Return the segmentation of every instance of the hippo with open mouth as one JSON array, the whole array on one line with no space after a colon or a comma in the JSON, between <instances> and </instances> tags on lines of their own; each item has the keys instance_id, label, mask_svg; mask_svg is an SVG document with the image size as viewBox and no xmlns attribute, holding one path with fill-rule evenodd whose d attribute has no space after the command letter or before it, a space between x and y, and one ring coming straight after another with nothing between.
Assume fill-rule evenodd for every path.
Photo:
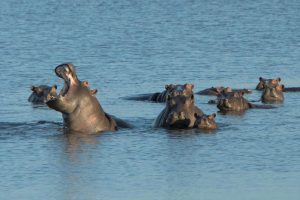
<instances>
[{"instance_id":1,"label":"hippo with open mouth","mask_svg":"<svg viewBox=\"0 0 300 200\"><path fill-rule=\"evenodd\" d=\"M194 105L194 95L192 90L194 86L191 84L185 84L183 90L174 90L168 94L165 108L161 112L154 122L154 127L162 127L172 129L178 129L193 128L196 120L195 114L202 117L203 113L198 107Z\"/></svg>"},{"instance_id":2,"label":"hippo with open mouth","mask_svg":"<svg viewBox=\"0 0 300 200\"><path fill-rule=\"evenodd\" d=\"M81 82L77 77L76 73L75 68L72 64L61 64L55 68L56 75L64 80L64 85L59 94L60 95L50 95L46 104L51 108L57 111L62 113L64 123L65 127L72 131L79 132L89 133L93 133L105 131L113 131L117 130L117 123L109 114L105 113L97 99L89 89L86 84Z\"/></svg>"}]
</instances>

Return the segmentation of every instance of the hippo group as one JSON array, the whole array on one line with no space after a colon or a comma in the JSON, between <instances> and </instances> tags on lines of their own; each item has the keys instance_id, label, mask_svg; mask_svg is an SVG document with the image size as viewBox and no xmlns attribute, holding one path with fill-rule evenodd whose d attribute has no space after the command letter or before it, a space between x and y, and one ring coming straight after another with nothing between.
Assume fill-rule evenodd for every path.
<instances>
[{"instance_id":1,"label":"hippo group","mask_svg":"<svg viewBox=\"0 0 300 200\"><path fill-rule=\"evenodd\" d=\"M200 95L210 95L217 96L217 99L208 102L216 105L220 112L224 113L229 112L242 112L248 109L256 108L265 109L276 108L271 105L259 105L250 103L243 95L253 93L248 89L233 89L229 87L211 87L195 93L193 91L194 85L190 83L185 84L168 84L162 92L144 94L123 98L127 100L135 100L155 102L165 104L164 108L158 115L153 124L154 128L181 129L200 129L213 130L218 127L215 121L216 113L208 115L195 105L195 94ZM32 93L28 99L31 103L45 104L50 108L61 113L63 119L64 127L72 132L91 133L96 133L106 131L115 131L119 128L131 128L131 125L120 119L105 112L100 103L96 97L97 89L90 90L89 81L80 81L76 73L74 65L70 63L66 63L56 66L54 72L58 77L64 80L64 85L58 95L56 85L51 86L43 85L31 87ZM276 103L284 101L284 92L293 92L300 91L300 88L287 88L280 84L281 78L273 79L268 79L260 77L259 82L255 89L262 91L260 100L264 103Z\"/></svg>"}]
</instances>

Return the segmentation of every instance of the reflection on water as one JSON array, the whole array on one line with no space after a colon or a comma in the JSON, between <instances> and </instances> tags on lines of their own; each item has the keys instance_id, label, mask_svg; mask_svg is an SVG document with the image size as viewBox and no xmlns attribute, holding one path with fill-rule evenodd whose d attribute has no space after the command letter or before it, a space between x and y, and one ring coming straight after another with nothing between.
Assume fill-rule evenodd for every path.
<instances>
[{"instance_id":1,"label":"reflection on water","mask_svg":"<svg viewBox=\"0 0 300 200\"><path fill-rule=\"evenodd\" d=\"M0 91L0 185L1 199L44 199L46 194L48 199L212 199L300 199L299 114L299 93L285 93L285 101L281 104L276 104L274 109L250 109L241 114L217 114L218 129L212 132L197 130L169 130L152 128L152 123L163 108L164 104L125 100L119 97L163 91L165 84L175 84L194 83L196 92L214 86L225 86L254 89L260 77L281 77L283 84L292 87L300 86L299 77L300 50L299 1L285 1L267 0L246 2L196 1L90 1L66 0L62 2L29 0L24 2L0 1L0 52L1 58ZM134 128L92 135L72 134L64 133L61 114L40 105L33 105L26 101L31 92L30 85L37 84L57 85L62 88L63 83L54 73L54 67L65 62L75 63L79 79L89 81L91 88L98 89L97 97L105 111L133 124ZM215 105L206 104L211 97L197 95L194 102L207 114L219 111ZM260 99L261 92L255 91L247 96L250 101Z\"/></svg>"}]
</instances>

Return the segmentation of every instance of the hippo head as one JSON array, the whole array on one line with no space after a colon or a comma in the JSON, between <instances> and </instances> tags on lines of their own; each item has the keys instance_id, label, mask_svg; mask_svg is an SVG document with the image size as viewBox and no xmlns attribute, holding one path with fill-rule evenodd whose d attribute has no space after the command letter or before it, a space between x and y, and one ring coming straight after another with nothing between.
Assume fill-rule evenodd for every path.
<instances>
[{"instance_id":1,"label":"hippo head","mask_svg":"<svg viewBox=\"0 0 300 200\"><path fill-rule=\"evenodd\" d=\"M86 94L88 94L92 95L88 87L88 82L82 82L78 79L76 74L75 67L71 64L61 64L55 68L55 71L56 75L64 80L64 85L59 94L60 95L50 95L48 98L47 104L49 107L54 109L63 113L72 113L77 106L78 104L78 100L81 99L85 99L82 97Z\"/></svg>"},{"instance_id":2,"label":"hippo head","mask_svg":"<svg viewBox=\"0 0 300 200\"><path fill-rule=\"evenodd\" d=\"M217 125L215 121L216 114L214 113L210 115L199 115L196 113L195 112L195 117L196 119L194 127L196 128L209 130L216 129L217 127Z\"/></svg>"},{"instance_id":3,"label":"hippo head","mask_svg":"<svg viewBox=\"0 0 300 200\"><path fill-rule=\"evenodd\" d=\"M244 93L245 92L232 92L224 94L219 98L217 106L220 110L221 111L242 111L249 108L249 104L247 100L243 97Z\"/></svg>"},{"instance_id":4,"label":"hippo head","mask_svg":"<svg viewBox=\"0 0 300 200\"><path fill-rule=\"evenodd\" d=\"M261 98L262 98L262 101L267 103L270 102L282 102L284 99L283 91L284 87L284 85L275 84L275 86L272 82L272 84L268 84L266 85Z\"/></svg>"},{"instance_id":5,"label":"hippo head","mask_svg":"<svg viewBox=\"0 0 300 200\"><path fill-rule=\"evenodd\" d=\"M189 83L187 83L183 85L178 84L178 85L171 84L167 84L165 87L166 91L167 91L167 95L170 94L174 96L174 95L178 94L188 96L194 93L193 92L194 85Z\"/></svg>"},{"instance_id":6,"label":"hippo head","mask_svg":"<svg viewBox=\"0 0 300 200\"><path fill-rule=\"evenodd\" d=\"M32 93L28 99L28 101L32 102L33 103L45 103L47 100L48 95L50 95L50 94L55 96L56 92L55 91L57 88L56 84L51 87L46 85L41 85L39 86L31 86Z\"/></svg>"},{"instance_id":7,"label":"hippo head","mask_svg":"<svg viewBox=\"0 0 300 200\"><path fill-rule=\"evenodd\" d=\"M281 78L279 77L276 79L268 79L260 77L259 80L259 82L256 87L256 90L264 90L267 84L270 84L276 86L274 85L278 85L281 80Z\"/></svg>"},{"instance_id":8,"label":"hippo head","mask_svg":"<svg viewBox=\"0 0 300 200\"><path fill-rule=\"evenodd\" d=\"M166 123L169 128L184 128L191 127L193 124L195 120L193 109L194 109L194 95L192 91L194 85L190 84L185 84L183 87L175 89L170 92L167 97L166 107L168 108L168 114L166 119Z\"/></svg>"}]
</instances>

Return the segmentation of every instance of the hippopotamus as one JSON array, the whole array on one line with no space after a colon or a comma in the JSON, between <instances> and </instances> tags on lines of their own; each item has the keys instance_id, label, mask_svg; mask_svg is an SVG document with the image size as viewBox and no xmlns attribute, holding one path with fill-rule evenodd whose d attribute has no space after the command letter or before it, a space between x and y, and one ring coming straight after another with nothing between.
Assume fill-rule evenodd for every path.
<instances>
[{"instance_id":1,"label":"hippopotamus","mask_svg":"<svg viewBox=\"0 0 300 200\"><path fill-rule=\"evenodd\" d=\"M193 128L196 121L196 116L202 116L203 114L202 110L197 107L194 103L193 84L185 84L183 90L174 90L168 94L165 107L156 119L154 123L154 127L162 127L171 129L184 128Z\"/></svg>"},{"instance_id":2,"label":"hippopotamus","mask_svg":"<svg viewBox=\"0 0 300 200\"><path fill-rule=\"evenodd\" d=\"M55 72L58 77L64 79L64 85L59 94L60 95L50 95L46 103L50 108L62 113L64 125L67 129L75 132L92 133L100 132L105 131L115 131L118 127L115 119L105 112L101 106L97 99L91 92L87 86L78 79L75 69L74 65L69 63L59 65L55 68Z\"/></svg>"},{"instance_id":3,"label":"hippopotamus","mask_svg":"<svg viewBox=\"0 0 300 200\"><path fill-rule=\"evenodd\" d=\"M267 84L264 86L264 90L261 97L262 102L266 103L281 102L284 100L283 89L284 91L284 85L279 85Z\"/></svg>"},{"instance_id":4,"label":"hippopotamus","mask_svg":"<svg viewBox=\"0 0 300 200\"><path fill-rule=\"evenodd\" d=\"M279 77L276 79L268 79L260 77L259 78L259 82L256 87L256 90L264 90L267 84L275 86L278 85L281 80L281 78Z\"/></svg>"},{"instance_id":5,"label":"hippopotamus","mask_svg":"<svg viewBox=\"0 0 300 200\"><path fill-rule=\"evenodd\" d=\"M28 99L28 101L33 103L40 104L46 103L49 94L50 95L54 95L55 90L53 88L57 89L57 87L56 85L50 86L44 85L40 85L38 86L31 86L32 93L31 94Z\"/></svg>"},{"instance_id":6,"label":"hippopotamus","mask_svg":"<svg viewBox=\"0 0 300 200\"><path fill-rule=\"evenodd\" d=\"M275 87L281 82L281 78L279 77L275 79L268 79L260 77L259 78L259 82L256 87L256 90L261 90L262 92L265 88L266 83L267 84L271 86ZM300 87L285 87L283 84L283 90L281 91L286 92L300 92Z\"/></svg>"},{"instance_id":7,"label":"hippopotamus","mask_svg":"<svg viewBox=\"0 0 300 200\"><path fill-rule=\"evenodd\" d=\"M215 121L216 113L212 113L214 114L208 115L204 114L199 116L200 115L195 114L196 122L195 120L194 128L209 130L212 130L217 128L217 125Z\"/></svg>"},{"instance_id":8,"label":"hippopotamus","mask_svg":"<svg viewBox=\"0 0 300 200\"><path fill-rule=\"evenodd\" d=\"M187 84L182 85L180 84L169 84L165 85L165 90L161 92L151 93L147 94L143 94L135 96L128 97L124 97L124 99L129 100L145 101L156 102L161 103L166 102L167 97L170 92L177 90L177 91L180 90L184 92L182 93L189 93L187 92L189 91L184 91ZM190 94L186 94L188 95Z\"/></svg>"},{"instance_id":9,"label":"hippopotamus","mask_svg":"<svg viewBox=\"0 0 300 200\"><path fill-rule=\"evenodd\" d=\"M218 100L217 105L221 112L229 112L227 111L239 112L244 111L250 108L256 108L267 109L274 108L273 106L265 105L258 105L250 103L248 100L243 97L244 93L242 92L231 92L233 93L228 93Z\"/></svg>"},{"instance_id":10,"label":"hippopotamus","mask_svg":"<svg viewBox=\"0 0 300 200\"><path fill-rule=\"evenodd\" d=\"M252 91L248 89L233 89L230 87L226 87L220 86L222 87L213 87L202 90L196 93L196 94L203 95L207 95L216 96L220 94L220 93L229 92L244 92L245 94L252 93Z\"/></svg>"}]
</instances>

